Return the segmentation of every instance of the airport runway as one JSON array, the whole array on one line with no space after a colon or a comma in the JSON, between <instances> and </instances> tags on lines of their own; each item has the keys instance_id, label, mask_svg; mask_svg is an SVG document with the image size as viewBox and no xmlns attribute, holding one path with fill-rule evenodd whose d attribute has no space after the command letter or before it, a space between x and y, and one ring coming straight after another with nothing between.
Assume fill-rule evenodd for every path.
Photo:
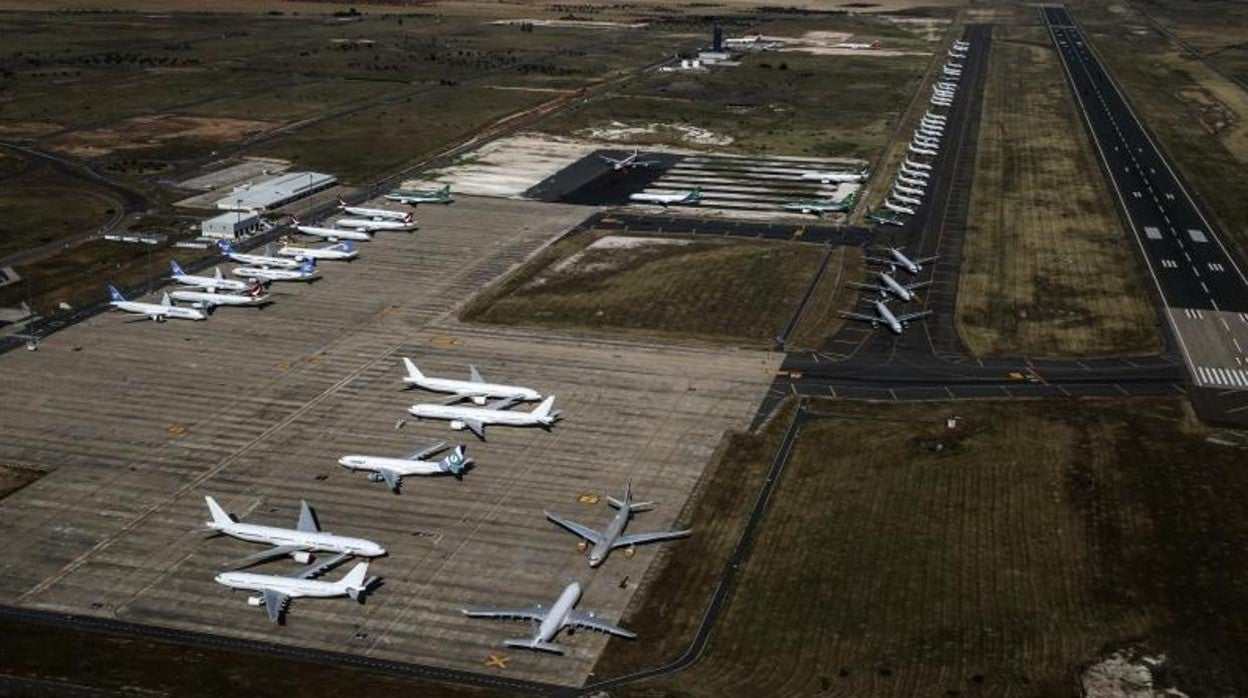
<instances>
[{"instance_id":1,"label":"airport runway","mask_svg":"<svg viewBox=\"0 0 1248 698\"><path fill-rule=\"evenodd\" d=\"M1068 81L1098 151L1104 169L1120 203L1161 300L1194 385L1193 401L1203 418L1215 422L1248 426L1248 283L1236 254L1223 243L1221 236L1206 217L1088 43L1067 8L1047 5L1042 11L1063 64Z\"/></svg>"}]
</instances>

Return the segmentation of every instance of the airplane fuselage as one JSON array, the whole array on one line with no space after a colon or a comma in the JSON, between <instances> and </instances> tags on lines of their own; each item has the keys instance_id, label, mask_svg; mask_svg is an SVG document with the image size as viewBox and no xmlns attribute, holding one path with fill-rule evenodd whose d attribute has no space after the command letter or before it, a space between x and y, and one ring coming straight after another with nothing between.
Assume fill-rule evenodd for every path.
<instances>
[{"instance_id":1,"label":"airplane fuselage","mask_svg":"<svg viewBox=\"0 0 1248 698\"><path fill-rule=\"evenodd\" d=\"M899 335L903 333L903 328L901 324L886 304L881 301L874 301L875 309L877 314L882 322L895 334Z\"/></svg>"},{"instance_id":2,"label":"airplane fuselage","mask_svg":"<svg viewBox=\"0 0 1248 698\"><path fill-rule=\"evenodd\" d=\"M226 254L230 259L241 264L246 264L255 265L261 267L269 267L285 269L296 269L300 266L300 262L290 259L260 255L256 255L233 252Z\"/></svg>"},{"instance_id":3,"label":"airplane fuselage","mask_svg":"<svg viewBox=\"0 0 1248 698\"><path fill-rule=\"evenodd\" d=\"M914 297L912 292L903 286L894 279L887 272L879 272L878 275L881 281L888 291L900 299L907 302L911 301Z\"/></svg>"},{"instance_id":4,"label":"airplane fuselage","mask_svg":"<svg viewBox=\"0 0 1248 698\"><path fill-rule=\"evenodd\" d=\"M437 462L421 460L359 455L348 455L339 459L339 464L352 471L369 471L374 472L384 468L392 471L401 476L440 474L444 472Z\"/></svg>"},{"instance_id":5,"label":"airplane fuselage","mask_svg":"<svg viewBox=\"0 0 1248 698\"><path fill-rule=\"evenodd\" d=\"M602 532L598 541L591 550L589 556L589 566L598 567L606 558L622 534L632 515L627 499L609 522Z\"/></svg>"},{"instance_id":6,"label":"airplane fuselage","mask_svg":"<svg viewBox=\"0 0 1248 698\"><path fill-rule=\"evenodd\" d=\"M865 173L837 172L827 171L829 172L805 172L801 174L800 178L806 180L818 180L822 183L853 183L865 181L867 177Z\"/></svg>"},{"instance_id":7,"label":"airplane fuselage","mask_svg":"<svg viewBox=\"0 0 1248 698\"><path fill-rule=\"evenodd\" d=\"M889 254L896 263L896 265L902 267L912 274L916 274L923 268L918 264L912 261L897 248L889 248Z\"/></svg>"},{"instance_id":8,"label":"airplane fuselage","mask_svg":"<svg viewBox=\"0 0 1248 698\"><path fill-rule=\"evenodd\" d=\"M291 598L309 597L328 598L348 595L348 588L340 582L295 578L277 575L267 575L255 573L234 571L218 574L215 579L218 583L231 588L252 591L260 591L273 590Z\"/></svg>"},{"instance_id":9,"label":"airplane fuselage","mask_svg":"<svg viewBox=\"0 0 1248 698\"><path fill-rule=\"evenodd\" d=\"M146 315L158 322L162 322L166 319L180 319L200 321L205 320L206 316L199 310L168 305L135 301L112 301L111 305L121 310L132 313Z\"/></svg>"},{"instance_id":10,"label":"airplane fuselage","mask_svg":"<svg viewBox=\"0 0 1248 698\"><path fill-rule=\"evenodd\" d=\"M391 219L403 221L408 219L409 214L407 212L395 211L384 209L367 208L350 206L342 206L342 210L352 215L362 216L375 219Z\"/></svg>"},{"instance_id":11,"label":"airplane fuselage","mask_svg":"<svg viewBox=\"0 0 1248 698\"><path fill-rule=\"evenodd\" d=\"M409 413L419 418L440 419L450 420L452 429L459 430L465 428L464 420L475 421L483 425L530 426L552 424L554 419L537 417L528 412L518 412L485 408L454 405L424 404L415 404L408 409Z\"/></svg>"},{"instance_id":12,"label":"airplane fuselage","mask_svg":"<svg viewBox=\"0 0 1248 698\"><path fill-rule=\"evenodd\" d=\"M565 588L538 627L535 638L541 642L549 642L564 627L569 614L579 600L581 593L581 588L578 582L572 582Z\"/></svg>"},{"instance_id":13,"label":"airplane fuselage","mask_svg":"<svg viewBox=\"0 0 1248 698\"><path fill-rule=\"evenodd\" d=\"M383 555L386 551L375 542L364 539L344 536L322 531L308 531L251 524L237 523L223 525L208 521L207 527L224 535L249 542L269 544L275 546L292 546L312 551L323 552L346 553L357 556L372 557Z\"/></svg>"},{"instance_id":14,"label":"airplane fuselage","mask_svg":"<svg viewBox=\"0 0 1248 698\"><path fill-rule=\"evenodd\" d=\"M374 231L406 231L414 229L416 226L414 222L410 220L375 220L351 218L341 218L334 223L341 228L356 229L359 235ZM345 239L362 239L360 238L349 237Z\"/></svg>"},{"instance_id":15,"label":"airplane fuselage","mask_svg":"<svg viewBox=\"0 0 1248 698\"><path fill-rule=\"evenodd\" d=\"M231 291L246 291L249 285L244 282L228 279L212 277L183 274L175 274L170 277L173 282L183 285L203 288L220 289Z\"/></svg>"},{"instance_id":16,"label":"airplane fuselage","mask_svg":"<svg viewBox=\"0 0 1248 698\"><path fill-rule=\"evenodd\" d=\"M536 391L525 387L449 379L426 377L415 379L409 376L404 378L405 383L434 392L456 393L470 397L475 404L483 405L488 398L508 399L512 398L524 401L540 400L542 396Z\"/></svg>"},{"instance_id":17,"label":"airplane fuselage","mask_svg":"<svg viewBox=\"0 0 1248 698\"><path fill-rule=\"evenodd\" d=\"M358 251L354 250L349 251L324 248L307 248L288 246L283 246L277 254L299 259L338 260L351 260L358 256Z\"/></svg>"},{"instance_id":18,"label":"airplane fuselage","mask_svg":"<svg viewBox=\"0 0 1248 698\"><path fill-rule=\"evenodd\" d=\"M229 294L196 291L176 290L170 293L172 300L194 303L202 307L211 307L223 305L236 306L259 306L270 302L268 295L255 295Z\"/></svg>"},{"instance_id":19,"label":"airplane fuselage","mask_svg":"<svg viewBox=\"0 0 1248 698\"><path fill-rule=\"evenodd\" d=\"M368 241L372 239L369 233L360 231L334 228L328 228L312 226L301 226L296 228L299 232L332 240L339 240Z\"/></svg>"}]
</instances>

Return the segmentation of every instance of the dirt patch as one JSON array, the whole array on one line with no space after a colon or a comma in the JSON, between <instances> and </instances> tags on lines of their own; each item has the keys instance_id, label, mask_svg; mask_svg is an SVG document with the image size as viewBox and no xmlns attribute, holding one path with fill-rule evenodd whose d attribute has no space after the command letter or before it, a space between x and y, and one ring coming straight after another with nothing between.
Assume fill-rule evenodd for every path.
<instances>
[{"instance_id":1,"label":"dirt patch","mask_svg":"<svg viewBox=\"0 0 1248 698\"><path fill-rule=\"evenodd\" d=\"M129 118L116 126L72 133L54 139L49 143L53 149L76 156L88 158L99 157L122 151L156 148L176 140L206 141L213 143L230 143L261 133L276 125L270 122L228 118L213 118L168 114Z\"/></svg>"},{"instance_id":2,"label":"dirt patch","mask_svg":"<svg viewBox=\"0 0 1248 698\"><path fill-rule=\"evenodd\" d=\"M679 140L686 143L698 145L729 145L735 140L730 136L715 133L706 129L685 124L651 123L639 126L613 121L610 126L585 129L577 134L591 139L615 142L646 143L656 140L666 141L665 135L677 135Z\"/></svg>"},{"instance_id":3,"label":"dirt patch","mask_svg":"<svg viewBox=\"0 0 1248 698\"><path fill-rule=\"evenodd\" d=\"M1239 117L1231 107L1217 98L1210 90L1200 87L1187 87L1176 91L1176 97L1187 105L1189 109L1203 127L1210 133L1215 135L1220 134L1231 128L1239 121Z\"/></svg>"},{"instance_id":4,"label":"dirt patch","mask_svg":"<svg viewBox=\"0 0 1248 698\"><path fill-rule=\"evenodd\" d=\"M55 122L32 121L16 121L12 122L0 123L0 137L37 137L58 130L61 126Z\"/></svg>"},{"instance_id":5,"label":"dirt patch","mask_svg":"<svg viewBox=\"0 0 1248 698\"><path fill-rule=\"evenodd\" d=\"M1157 675L1167 662L1166 655L1149 656L1131 649L1123 649L1115 652L1108 657L1087 668L1080 677L1085 698L1162 698L1168 696L1178 698L1188 695L1173 687L1163 689L1157 688Z\"/></svg>"}]
</instances>

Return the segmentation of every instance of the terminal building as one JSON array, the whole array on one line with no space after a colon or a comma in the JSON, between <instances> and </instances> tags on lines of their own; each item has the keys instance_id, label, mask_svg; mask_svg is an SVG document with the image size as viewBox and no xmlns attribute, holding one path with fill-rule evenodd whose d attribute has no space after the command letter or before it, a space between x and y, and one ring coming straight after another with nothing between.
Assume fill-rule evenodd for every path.
<instances>
[{"instance_id":1,"label":"terminal building","mask_svg":"<svg viewBox=\"0 0 1248 698\"><path fill-rule=\"evenodd\" d=\"M268 211L334 186L338 182L334 176L315 172L290 172L272 179L236 187L230 194L216 201L216 208L223 210L238 211Z\"/></svg>"},{"instance_id":2,"label":"terminal building","mask_svg":"<svg viewBox=\"0 0 1248 698\"><path fill-rule=\"evenodd\" d=\"M238 211L221 214L201 222L201 232L203 237L207 238L231 240L253 233L261 228L261 218L259 213Z\"/></svg>"}]
</instances>

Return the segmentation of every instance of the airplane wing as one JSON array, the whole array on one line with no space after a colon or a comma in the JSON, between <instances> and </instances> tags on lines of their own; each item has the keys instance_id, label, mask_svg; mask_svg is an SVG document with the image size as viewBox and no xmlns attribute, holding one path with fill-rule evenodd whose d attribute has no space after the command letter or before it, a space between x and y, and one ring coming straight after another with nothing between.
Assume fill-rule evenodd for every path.
<instances>
[{"instance_id":1,"label":"airplane wing","mask_svg":"<svg viewBox=\"0 0 1248 698\"><path fill-rule=\"evenodd\" d=\"M913 290L926 287L931 285L933 281L925 281L911 284L904 286L909 290Z\"/></svg>"},{"instance_id":2,"label":"airplane wing","mask_svg":"<svg viewBox=\"0 0 1248 698\"><path fill-rule=\"evenodd\" d=\"M275 558L282 557L298 552L307 552L306 546L283 545L270 548L246 557L225 563L223 567L231 569L243 569Z\"/></svg>"},{"instance_id":3,"label":"airplane wing","mask_svg":"<svg viewBox=\"0 0 1248 698\"><path fill-rule=\"evenodd\" d=\"M483 607L471 607L460 609L467 617L482 618L494 618L528 620L538 622L545 619L547 611L540 605L525 608Z\"/></svg>"},{"instance_id":4,"label":"airplane wing","mask_svg":"<svg viewBox=\"0 0 1248 698\"><path fill-rule=\"evenodd\" d=\"M839 313L842 318L871 322L878 322L880 319L875 316L851 312L843 311Z\"/></svg>"},{"instance_id":5,"label":"airplane wing","mask_svg":"<svg viewBox=\"0 0 1248 698\"><path fill-rule=\"evenodd\" d=\"M485 409L496 410L505 410L519 403L520 402L519 398L509 397L511 398L504 398L485 405Z\"/></svg>"},{"instance_id":6,"label":"airplane wing","mask_svg":"<svg viewBox=\"0 0 1248 698\"><path fill-rule=\"evenodd\" d=\"M485 438L484 431L484 427L483 423L477 420L469 419L461 419L460 421L482 440Z\"/></svg>"},{"instance_id":7,"label":"airplane wing","mask_svg":"<svg viewBox=\"0 0 1248 698\"><path fill-rule=\"evenodd\" d=\"M415 451L404 456L404 460L419 460L447 449L447 441L439 441L438 443L423 449Z\"/></svg>"},{"instance_id":8,"label":"airplane wing","mask_svg":"<svg viewBox=\"0 0 1248 698\"><path fill-rule=\"evenodd\" d=\"M926 264L926 263L938 260L940 258L937 256L931 256L911 260L916 264Z\"/></svg>"},{"instance_id":9,"label":"airplane wing","mask_svg":"<svg viewBox=\"0 0 1248 698\"><path fill-rule=\"evenodd\" d=\"M593 543L597 543L601 537L599 533L595 530L567 519L560 518L546 511L546 516L551 522L556 524Z\"/></svg>"},{"instance_id":10,"label":"airplane wing","mask_svg":"<svg viewBox=\"0 0 1248 698\"><path fill-rule=\"evenodd\" d=\"M623 162L623 160L619 160L603 155L599 155L600 159L604 162L608 164L613 166L619 164Z\"/></svg>"},{"instance_id":11,"label":"airplane wing","mask_svg":"<svg viewBox=\"0 0 1248 698\"><path fill-rule=\"evenodd\" d=\"M307 532L318 532L321 530L315 514L310 506L307 502L301 500L301 509L299 519L296 528L297 530Z\"/></svg>"},{"instance_id":12,"label":"airplane wing","mask_svg":"<svg viewBox=\"0 0 1248 698\"><path fill-rule=\"evenodd\" d=\"M855 288L874 290L880 291L887 290L883 287L878 285L853 282L845 284L848 286Z\"/></svg>"},{"instance_id":13,"label":"airplane wing","mask_svg":"<svg viewBox=\"0 0 1248 698\"><path fill-rule=\"evenodd\" d=\"M897 321L903 323L933 314L934 311L930 310L925 310L904 314L896 317Z\"/></svg>"},{"instance_id":14,"label":"airplane wing","mask_svg":"<svg viewBox=\"0 0 1248 698\"><path fill-rule=\"evenodd\" d=\"M470 381L476 383L483 383L485 382L477 368L474 366L470 366Z\"/></svg>"},{"instance_id":15,"label":"airplane wing","mask_svg":"<svg viewBox=\"0 0 1248 698\"><path fill-rule=\"evenodd\" d=\"M389 489L397 493L400 489L402 480L402 476L397 473L393 470L389 468L377 468L376 472L381 475Z\"/></svg>"},{"instance_id":16,"label":"airplane wing","mask_svg":"<svg viewBox=\"0 0 1248 698\"><path fill-rule=\"evenodd\" d=\"M352 556L350 553L341 553L327 561L319 563L297 572L289 576L296 579L313 579L323 574L341 563Z\"/></svg>"},{"instance_id":17,"label":"airplane wing","mask_svg":"<svg viewBox=\"0 0 1248 698\"><path fill-rule=\"evenodd\" d=\"M682 531L664 531L621 535L617 540L613 547L623 547L684 537L691 534L692 530L684 530Z\"/></svg>"},{"instance_id":18,"label":"airplane wing","mask_svg":"<svg viewBox=\"0 0 1248 698\"><path fill-rule=\"evenodd\" d=\"M635 638L637 634L597 618L594 614L573 610L568 614L565 624L627 638Z\"/></svg>"},{"instance_id":19,"label":"airplane wing","mask_svg":"<svg viewBox=\"0 0 1248 698\"><path fill-rule=\"evenodd\" d=\"M290 597L274 589L263 589L263 595L264 603L270 619L273 623L280 623L282 615L286 607L290 600Z\"/></svg>"},{"instance_id":20,"label":"airplane wing","mask_svg":"<svg viewBox=\"0 0 1248 698\"><path fill-rule=\"evenodd\" d=\"M893 265L897 264L896 260L882 258L869 256L864 258L864 261L871 263L889 265Z\"/></svg>"}]
</instances>

